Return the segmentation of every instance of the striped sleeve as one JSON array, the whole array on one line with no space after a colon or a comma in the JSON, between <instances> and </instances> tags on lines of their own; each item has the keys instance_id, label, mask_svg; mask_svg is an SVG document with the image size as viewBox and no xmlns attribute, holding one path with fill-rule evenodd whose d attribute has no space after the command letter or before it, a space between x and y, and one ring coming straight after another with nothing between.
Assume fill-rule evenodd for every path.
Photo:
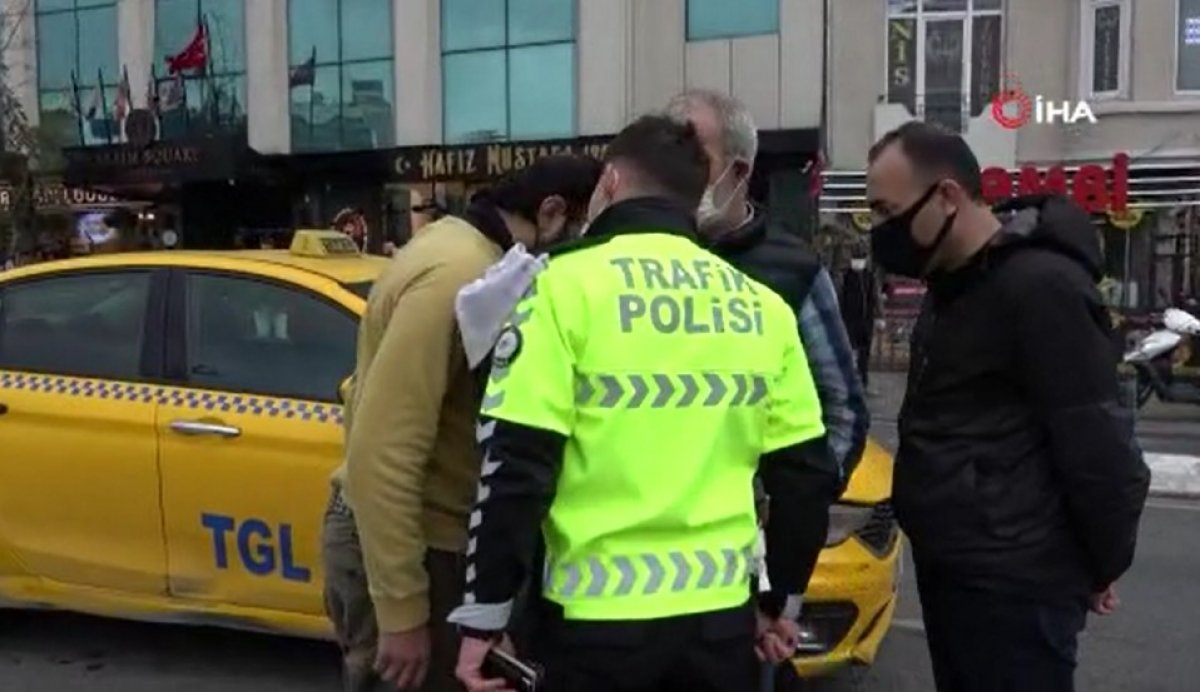
<instances>
[{"instance_id":1,"label":"striped sleeve","mask_svg":"<svg viewBox=\"0 0 1200 692\"><path fill-rule=\"evenodd\" d=\"M811 289L797 317L800 335L821 403L823 420L831 451L840 468L843 484L849 480L863 450L869 426L869 415L860 378L855 363L854 353L841 317L835 287L828 272L822 268L815 278Z\"/></svg>"}]
</instances>

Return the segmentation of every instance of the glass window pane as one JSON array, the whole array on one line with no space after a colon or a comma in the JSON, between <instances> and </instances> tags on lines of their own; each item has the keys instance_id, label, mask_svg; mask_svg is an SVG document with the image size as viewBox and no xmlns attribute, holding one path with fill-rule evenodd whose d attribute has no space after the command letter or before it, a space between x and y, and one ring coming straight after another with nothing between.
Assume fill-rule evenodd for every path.
<instances>
[{"instance_id":1,"label":"glass window pane","mask_svg":"<svg viewBox=\"0 0 1200 692\"><path fill-rule=\"evenodd\" d=\"M341 10L342 60L347 61L355 60L388 58L393 55L391 0L341 0Z\"/></svg>"},{"instance_id":2,"label":"glass window pane","mask_svg":"<svg viewBox=\"0 0 1200 692\"><path fill-rule=\"evenodd\" d=\"M166 67L165 56L176 54L185 48L189 40L194 36L197 25L197 0L157 0L155 8L155 42L154 61L160 74L165 74Z\"/></svg>"},{"instance_id":3,"label":"glass window pane","mask_svg":"<svg viewBox=\"0 0 1200 692\"><path fill-rule=\"evenodd\" d=\"M144 332L144 318L151 276L144 272L62 277L9 287L5 292L3 321L0 325L0 368L26 370L118 379L135 379L139 376Z\"/></svg>"},{"instance_id":4,"label":"glass window pane","mask_svg":"<svg viewBox=\"0 0 1200 692\"><path fill-rule=\"evenodd\" d=\"M208 23L211 50L210 61L211 72L217 74L245 71L245 28L243 0L202 0L203 19Z\"/></svg>"},{"instance_id":5,"label":"glass window pane","mask_svg":"<svg viewBox=\"0 0 1200 692\"><path fill-rule=\"evenodd\" d=\"M374 61L376 62L344 64L342 74L343 116L342 149L353 150L382 148L395 146L395 123L392 109L393 81L392 60Z\"/></svg>"},{"instance_id":6,"label":"glass window pane","mask_svg":"<svg viewBox=\"0 0 1200 692\"><path fill-rule=\"evenodd\" d=\"M449 143L476 141L488 136L506 137L508 128L505 50L495 50L447 55L443 57L443 87L444 139Z\"/></svg>"},{"instance_id":7,"label":"glass window pane","mask_svg":"<svg viewBox=\"0 0 1200 692\"><path fill-rule=\"evenodd\" d=\"M575 15L576 0L508 0L508 45L515 45L572 40L575 35Z\"/></svg>"},{"instance_id":8,"label":"glass window pane","mask_svg":"<svg viewBox=\"0 0 1200 692\"><path fill-rule=\"evenodd\" d=\"M973 18L973 28L970 84L971 102L971 117L978 117L989 104L999 90L1001 75L1001 17L997 15L984 15Z\"/></svg>"},{"instance_id":9,"label":"glass window pane","mask_svg":"<svg viewBox=\"0 0 1200 692\"><path fill-rule=\"evenodd\" d=\"M188 282L187 330L188 378L193 385L309 400L335 401L340 383L353 371L356 323L351 316L310 294L257 281L218 276L192 275Z\"/></svg>"},{"instance_id":10,"label":"glass window pane","mask_svg":"<svg viewBox=\"0 0 1200 692\"><path fill-rule=\"evenodd\" d=\"M335 151L340 147L341 115L339 67L329 66L316 69L313 85L296 87L291 92L291 135L294 149L298 151Z\"/></svg>"},{"instance_id":11,"label":"glass window pane","mask_svg":"<svg viewBox=\"0 0 1200 692\"><path fill-rule=\"evenodd\" d=\"M974 0L972 8L977 11L988 10L1001 10L1003 0Z\"/></svg>"},{"instance_id":12,"label":"glass window pane","mask_svg":"<svg viewBox=\"0 0 1200 692\"><path fill-rule=\"evenodd\" d=\"M1096 93L1107 93L1119 91L1120 86L1120 41L1121 7L1117 5L1097 7L1094 11L1092 91Z\"/></svg>"},{"instance_id":13,"label":"glass window pane","mask_svg":"<svg viewBox=\"0 0 1200 692\"><path fill-rule=\"evenodd\" d=\"M442 0L441 24L442 46L443 51L453 51L504 46L506 41L504 3L497 0Z\"/></svg>"},{"instance_id":14,"label":"glass window pane","mask_svg":"<svg viewBox=\"0 0 1200 692\"><path fill-rule=\"evenodd\" d=\"M73 101L74 97L70 90L43 92L39 95L40 116L39 132L48 138L50 143L59 147L68 146L77 146L79 142L79 125L75 113Z\"/></svg>"},{"instance_id":15,"label":"glass window pane","mask_svg":"<svg viewBox=\"0 0 1200 692\"><path fill-rule=\"evenodd\" d=\"M687 40L701 40L714 38L776 33L779 29L779 0L740 0L734 3L727 0L688 0L686 5L687 19Z\"/></svg>"},{"instance_id":16,"label":"glass window pane","mask_svg":"<svg viewBox=\"0 0 1200 692\"><path fill-rule=\"evenodd\" d=\"M917 12L917 0L888 0L888 9L890 14L913 13Z\"/></svg>"},{"instance_id":17,"label":"glass window pane","mask_svg":"<svg viewBox=\"0 0 1200 692\"><path fill-rule=\"evenodd\" d=\"M39 86L44 89L70 88L71 83L71 71L77 69L76 51L77 49L74 12L38 16L36 30L37 42Z\"/></svg>"},{"instance_id":18,"label":"glass window pane","mask_svg":"<svg viewBox=\"0 0 1200 692\"><path fill-rule=\"evenodd\" d=\"M36 0L36 11L40 13L43 12L48 12L56 10L71 9L74 7L74 0Z\"/></svg>"},{"instance_id":19,"label":"glass window pane","mask_svg":"<svg viewBox=\"0 0 1200 692\"><path fill-rule=\"evenodd\" d=\"M76 0L76 6L80 8L93 7L107 5L114 5L117 0ZM39 0L39 7L43 3Z\"/></svg>"},{"instance_id":20,"label":"glass window pane","mask_svg":"<svg viewBox=\"0 0 1200 692\"><path fill-rule=\"evenodd\" d=\"M927 12L948 11L966 11L968 8L968 0L924 0L923 5L923 10Z\"/></svg>"},{"instance_id":21,"label":"glass window pane","mask_svg":"<svg viewBox=\"0 0 1200 692\"><path fill-rule=\"evenodd\" d=\"M509 56L510 82L509 86L510 134L511 139L535 139L572 137L575 132L575 95L574 80L575 70L574 43L512 49Z\"/></svg>"},{"instance_id":22,"label":"glass window pane","mask_svg":"<svg viewBox=\"0 0 1200 692\"><path fill-rule=\"evenodd\" d=\"M337 62L339 58L337 32L329 30L338 23L338 9L336 3L325 0L289 0L289 53L291 66L298 65L309 59L315 48L318 65Z\"/></svg>"},{"instance_id":23,"label":"glass window pane","mask_svg":"<svg viewBox=\"0 0 1200 692\"><path fill-rule=\"evenodd\" d=\"M1179 10L1178 64L1177 89L1181 91L1200 91L1200 0L1181 0Z\"/></svg>"},{"instance_id":24,"label":"glass window pane","mask_svg":"<svg viewBox=\"0 0 1200 692\"><path fill-rule=\"evenodd\" d=\"M120 81L117 51L117 26L116 7L112 5L106 7L77 12L79 27L79 67L85 76L81 77L81 81L89 82L98 79L97 70L102 71L105 83L114 85Z\"/></svg>"},{"instance_id":25,"label":"glass window pane","mask_svg":"<svg viewBox=\"0 0 1200 692\"><path fill-rule=\"evenodd\" d=\"M926 33L925 42L925 119L942 125L956 132L962 132L962 113L963 39L964 21L960 19L943 19L925 22Z\"/></svg>"}]
</instances>

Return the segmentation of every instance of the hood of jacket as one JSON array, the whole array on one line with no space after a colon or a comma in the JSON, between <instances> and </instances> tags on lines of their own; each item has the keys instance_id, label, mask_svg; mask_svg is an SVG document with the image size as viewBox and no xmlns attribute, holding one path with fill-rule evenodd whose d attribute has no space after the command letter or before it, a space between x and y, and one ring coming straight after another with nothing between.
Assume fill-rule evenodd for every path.
<instances>
[{"instance_id":1,"label":"hood of jacket","mask_svg":"<svg viewBox=\"0 0 1200 692\"><path fill-rule=\"evenodd\" d=\"M1023 247L1037 247L1054 251L1071 259L1082 266L1097 282L1103 277L1103 256L1098 233L1089 216L1084 210L1067 197L1052 195L1033 195L1014 198L997 206L995 211L1004 223L993 249L1015 249Z\"/></svg>"}]
</instances>

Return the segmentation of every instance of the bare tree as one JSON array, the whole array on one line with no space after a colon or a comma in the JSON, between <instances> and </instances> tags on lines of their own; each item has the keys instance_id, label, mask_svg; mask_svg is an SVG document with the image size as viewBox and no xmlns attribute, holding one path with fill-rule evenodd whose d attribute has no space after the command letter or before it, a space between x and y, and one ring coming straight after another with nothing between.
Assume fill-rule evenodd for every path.
<instances>
[{"instance_id":1,"label":"bare tree","mask_svg":"<svg viewBox=\"0 0 1200 692\"><path fill-rule=\"evenodd\" d=\"M36 129L30 124L21 100L14 90L5 61L0 60L0 175L11 184L9 211L9 231L4 239L5 228L0 227L0 245L5 259L32 245L36 232L36 206L34 196L34 175L39 168L41 147ZM31 14L32 0L27 0L15 11L4 15L0 40L0 56L7 54L23 23L32 20Z\"/></svg>"}]
</instances>

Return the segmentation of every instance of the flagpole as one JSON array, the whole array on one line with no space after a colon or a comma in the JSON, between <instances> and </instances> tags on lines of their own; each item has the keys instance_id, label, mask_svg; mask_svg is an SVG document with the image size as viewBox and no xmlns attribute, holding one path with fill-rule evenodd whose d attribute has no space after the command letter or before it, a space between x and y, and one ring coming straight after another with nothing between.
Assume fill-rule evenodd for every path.
<instances>
[{"instance_id":1,"label":"flagpole","mask_svg":"<svg viewBox=\"0 0 1200 692\"><path fill-rule=\"evenodd\" d=\"M316 62L316 46L314 44L310 58L312 69L312 76L310 80L309 125L309 146L313 147L314 128L315 90Z\"/></svg>"},{"instance_id":2,"label":"flagpole","mask_svg":"<svg viewBox=\"0 0 1200 692\"><path fill-rule=\"evenodd\" d=\"M209 58L211 57L212 49L212 36L207 17L202 17L202 21L204 30L205 64L202 68L208 82L208 86L212 126L214 130L219 129L220 118L219 97L219 90L213 82L212 70L208 69Z\"/></svg>"},{"instance_id":3,"label":"flagpole","mask_svg":"<svg viewBox=\"0 0 1200 692\"><path fill-rule=\"evenodd\" d=\"M102 68L98 68L98 86L101 102L101 112L104 118L107 142L109 145L113 145L112 128L108 110L106 96L104 92L104 86Z\"/></svg>"},{"instance_id":4,"label":"flagpole","mask_svg":"<svg viewBox=\"0 0 1200 692\"><path fill-rule=\"evenodd\" d=\"M84 131L82 106L80 98L78 83L75 71L71 69L71 80L75 111L77 130L80 146L84 146Z\"/></svg>"},{"instance_id":5,"label":"flagpole","mask_svg":"<svg viewBox=\"0 0 1200 692\"><path fill-rule=\"evenodd\" d=\"M127 119L129 113L132 109L132 87L129 81L128 74L127 65L122 65L122 81L119 90L123 94L125 102L125 110L122 117ZM122 141L125 139L124 128L122 123L118 123L118 134Z\"/></svg>"}]
</instances>

